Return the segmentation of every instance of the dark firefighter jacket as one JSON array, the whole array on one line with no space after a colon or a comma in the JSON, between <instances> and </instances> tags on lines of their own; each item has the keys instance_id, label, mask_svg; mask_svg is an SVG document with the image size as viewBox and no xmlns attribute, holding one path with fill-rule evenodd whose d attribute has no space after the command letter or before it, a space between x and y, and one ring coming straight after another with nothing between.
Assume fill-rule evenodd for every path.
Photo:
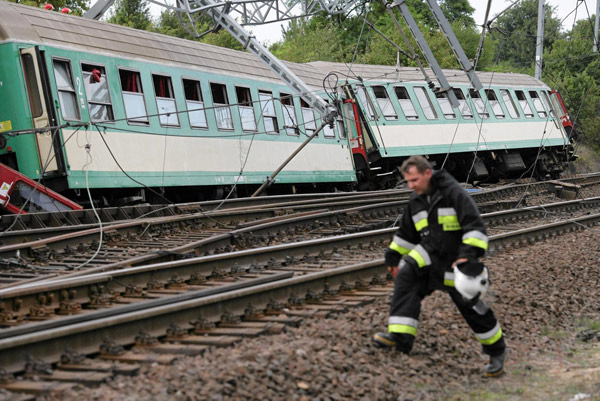
<instances>
[{"instance_id":1,"label":"dark firefighter jacket","mask_svg":"<svg viewBox=\"0 0 600 401\"><path fill-rule=\"evenodd\" d=\"M459 258L474 260L482 256L488 248L488 238L484 223L473 200L468 194L449 173L444 170L434 172L430 184L430 193L426 195L412 194L407 207L404 212L401 223L389 247L400 254L406 262L422 268L434 264L437 271L432 273L443 281L444 271L451 271L450 265ZM453 282L444 284L453 286Z\"/></svg>"}]
</instances>

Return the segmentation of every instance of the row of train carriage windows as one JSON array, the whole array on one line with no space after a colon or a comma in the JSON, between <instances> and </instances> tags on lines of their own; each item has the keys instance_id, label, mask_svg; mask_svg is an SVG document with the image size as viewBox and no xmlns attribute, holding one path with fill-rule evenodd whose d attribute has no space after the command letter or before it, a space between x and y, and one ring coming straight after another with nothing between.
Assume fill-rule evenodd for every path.
<instances>
[{"instance_id":1,"label":"row of train carriage windows","mask_svg":"<svg viewBox=\"0 0 600 401\"><path fill-rule=\"evenodd\" d=\"M520 110L511 93L508 89L499 89L500 99L494 89L484 89L484 93L487 99L487 106L479 91L470 88L469 95L480 118L485 119L490 118L488 104L496 118L503 120L506 116L501 103L503 103L511 118L516 119L521 118L521 113L527 118L534 118L534 112L541 118L546 119L549 111L551 116L555 117L550 98L546 91L539 92L534 90L527 91L532 102L533 108L528 101L524 90L514 90ZM398 120L398 115L385 86L370 86L383 117L387 120ZM419 116L412 97L405 86L394 86L393 91L407 120L418 120ZM428 93L424 86L414 86L413 90L418 104L425 118L429 120L438 120L438 114ZM459 103L459 111L464 119L473 119L474 114L461 88L452 88ZM456 119L456 114L452 107L446 93L435 93L441 111L446 119ZM367 112L371 120L376 120L380 117L376 113L372 104L365 93L365 89L361 88L358 93L362 103L366 105Z\"/></svg>"},{"instance_id":2,"label":"row of train carriage windows","mask_svg":"<svg viewBox=\"0 0 600 401\"><path fill-rule=\"evenodd\" d=\"M114 122L113 108L105 68L102 66L82 63L83 80L90 116L92 122ZM149 125L149 117L147 113L140 73L132 70L118 69L127 123ZM62 117L66 120L80 120L80 116L73 76L68 60L54 59L53 64ZM170 76L152 74L152 78L161 127L180 127L179 114L176 107L175 94ZM300 99L303 122L303 129L297 129L298 121L292 95L280 93L280 101L284 118L283 130L289 135L299 135L300 130L311 136L317 128L315 113L304 100ZM208 129L203 91L199 80L182 78L182 83L189 121L191 128ZM231 106L226 85L210 82L210 88L217 127L221 130L234 130ZM258 128L250 88L235 85L242 130L248 132L257 132ZM275 107L275 99L271 91L259 90L259 102L266 134L280 134L280 128ZM341 118L337 122L335 130L326 125L322 131L325 138L335 138L337 130L341 139L346 137Z\"/></svg>"}]
</instances>

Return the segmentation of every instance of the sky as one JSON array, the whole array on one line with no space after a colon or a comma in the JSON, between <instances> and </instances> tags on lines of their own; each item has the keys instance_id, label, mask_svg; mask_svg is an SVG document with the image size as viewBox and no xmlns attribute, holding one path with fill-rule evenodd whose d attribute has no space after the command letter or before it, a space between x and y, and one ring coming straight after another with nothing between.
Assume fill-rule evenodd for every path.
<instances>
[{"instance_id":1,"label":"sky","mask_svg":"<svg viewBox=\"0 0 600 401\"><path fill-rule=\"evenodd\" d=\"M556 8L555 15L561 20L565 19L562 24L563 30L570 30L573 24L576 15L578 19L587 18L588 10L590 15L595 14L596 2L600 0L545 0L545 5L550 5ZM266 25L250 27L250 29L261 43L265 43L269 45L281 39L281 25L276 23ZM488 1L486 0L469 0L470 4L475 10L473 17L477 25L482 25L484 21L485 13ZM492 18L502 11L514 2L514 0L492 0L492 5L490 13L490 18ZM572 11L576 8L579 3L576 13ZM587 11L585 7L587 4Z\"/></svg>"}]
</instances>

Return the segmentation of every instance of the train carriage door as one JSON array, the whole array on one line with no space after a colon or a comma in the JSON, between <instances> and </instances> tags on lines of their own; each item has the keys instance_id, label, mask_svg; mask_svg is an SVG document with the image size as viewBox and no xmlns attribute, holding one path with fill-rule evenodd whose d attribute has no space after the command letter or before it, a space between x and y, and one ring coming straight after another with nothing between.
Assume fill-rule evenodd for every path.
<instances>
[{"instance_id":1,"label":"train carriage door","mask_svg":"<svg viewBox=\"0 0 600 401\"><path fill-rule=\"evenodd\" d=\"M50 128L54 121L51 106L52 102L49 96L49 91L47 87L47 78L45 65L38 46L20 50L23 70L34 128L40 130L35 135L37 144L40 163L42 169L40 175L53 175L60 172L61 168L62 160L55 150L60 147L60 141L58 137L54 138Z\"/></svg>"}]
</instances>

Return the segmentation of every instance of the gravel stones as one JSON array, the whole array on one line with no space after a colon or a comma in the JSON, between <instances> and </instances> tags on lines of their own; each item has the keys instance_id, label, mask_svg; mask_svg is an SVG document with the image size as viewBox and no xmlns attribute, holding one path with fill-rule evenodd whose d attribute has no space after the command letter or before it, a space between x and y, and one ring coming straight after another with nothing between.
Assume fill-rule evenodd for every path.
<instances>
[{"instance_id":1,"label":"gravel stones","mask_svg":"<svg viewBox=\"0 0 600 401\"><path fill-rule=\"evenodd\" d=\"M424 300L418 334L413 352L410 356L373 347L370 336L376 331L385 329L390 296L378 298L374 303L325 319L308 319L298 328L289 328L283 333L248 339L229 348L213 348L203 356L183 357L170 366L145 366L137 377L118 376L111 382L96 388L80 388L61 397L66 400L112 400L127 401L150 400L439 400L456 391L468 391L470 387L486 383L481 371L488 359L480 352L480 346L446 293L438 291ZM517 250L509 250L484 259L491 272L492 289L486 296L502 326L511 354L507 369L522 363L536 354L551 352L562 346L557 333L567 332L574 336L583 329L576 325L586 319L600 319L600 300L597 296L600 279L600 247L597 240L599 228L569 234ZM598 341L595 333L582 334L591 341Z\"/></svg>"}]
</instances>

